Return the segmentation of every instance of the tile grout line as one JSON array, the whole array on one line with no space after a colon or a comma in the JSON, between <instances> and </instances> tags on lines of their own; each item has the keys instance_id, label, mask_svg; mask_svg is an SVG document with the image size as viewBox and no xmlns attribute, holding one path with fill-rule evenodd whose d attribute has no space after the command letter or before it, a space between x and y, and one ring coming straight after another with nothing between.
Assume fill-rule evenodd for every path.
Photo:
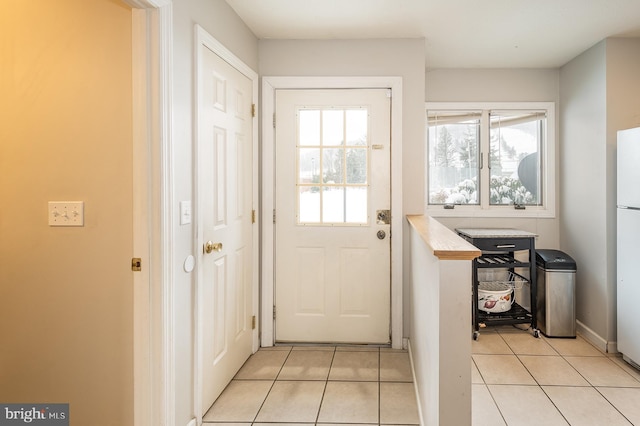
<instances>
[{"instance_id":1,"label":"tile grout line","mask_svg":"<svg viewBox=\"0 0 640 426\"><path fill-rule=\"evenodd\" d=\"M337 350L336 346L334 348L331 363L330 363L321 398L320 399L320 403L318 407L318 411L316 414L316 419L314 423L314 425L318 423L324 400L326 394L327 386L329 381L329 377L331 373Z\"/></svg>"},{"instance_id":2,"label":"tile grout line","mask_svg":"<svg viewBox=\"0 0 640 426\"><path fill-rule=\"evenodd\" d=\"M499 406L495 397L488 384L483 383L493 402L500 415L504 422L504 424L508 426L508 424L503 412L502 411ZM473 409L472 411L472 420L473 418ZM484 378L483 381L484 382Z\"/></svg>"},{"instance_id":3,"label":"tile grout line","mask_svg":"<svg viewBox=\"0 0 640 426\"><path fill-rule=\"evenodd\" d=\"M530 385L528 386L536 387L540 389L544 392L540 385L538 381L528 368L527 368L519 357L515 350L502 335L499 331L497 334L500 338L502 342L506 345L513 354L518 362L522 365L525 370L531 376L535 383L535 385ZM507 420L494 395L477 365L476 366L479 373L490 396L504 423L508 426ZM545 395L554 406L553 402L549 396L545 392ZM558 408L559 407L555 407L563 418L564 417ZM513 386L508 384L505 386ZM472 361L475 363L472 356Z\"/></svg>"},{"instance_id":4,"label":"tile grout line","mask_svg":"<svg viewBox=\"0 0 640 426\"><path fill-rule=\"evenodd\" d=\"M278 380L278 378L282 371L293 350L294 349L290 348L282 364L271 385L268 392L266 393L265 397L256 413L253 419L254 420L250 422L252 425L256 422L257 418L259 415L270 394L270 393Z\"/></svg>"},{"instance_id":5,"label":"tile grout line","mask_svg":"<svg viewBox=\"0 0 640 426\"><path fill-rule=\"evenodd\" d=\"M594 385L594 390L604 398L613 408L615 410L624 418L630 423L633 424L631 420L617 407L596 387Z\"/></svg>"},{"instance_id":6,"label":"tile grout line","mask_svg":"<svg viewBox=\"0 0 640 426\"><path fill-rule=\"evenodd\" d=\"M381 388L380 384L381 376L381 351L378 351L378 372L377 376L378 380L378 425L381 425L381 403L382 405L381 396Z\"/></svg>"},{"instance_id":7,"label":"tile grout line","mask_svg":"<svg viewBox=\"0 0 640 426\"><path fill-rule=\"evenodd\" d=\"M628 371L611 359L605 354L601 354L597 356L583 355L576 354L574 355L564 354L548 342L546 342L552 349L556 355L524 354L520 354L515 351L502 335L502 333L498 332L502 339L531 376L534 380L536 384L530 386L539 388L565 421L569 423L565 415L559 408L547 393L538 380L526 366L520 357L523 356L550 356L559 358L566 362L570 369L584 379L588 386L558 385L543 385L549 387L588 388L594 389L608 404L626 420L630 422L632 421L602 393L598 387L591 382L571 364L567 358L575 357L588 358L592 357L599 358L603 356L625 373L637 381L640 381ZM474 359L472 357L472 361L478 370L484 386L489 390L492 399L495 405L506 424L509 425L504 418L503 414L498 405L496 400L479 368L478 369ZM500 385L495 386L527 386L525 385L506 384ZM601 386L615 388L618 386ZM473 353L472 355L482 355Z\"/></svg>"},{"instance_id":8,"label":"tile grout line","mask_svg":"<svg viewBox=\"0 0 640 426\"><path fill-rule=\"evenodd\" d=\"M340 380L330 380L332 370L336 365L337 351L337 347L333 347L330 364L325 377L319 381L324 381L324 386L315 418L315 422L300 422L310 426L315 424L319 424L320 416L328 388L328 383L332 381L339 382L350 382L373 383L377 382L377 400L378 404L377 411L377 421L370 423L379 426L384 426L381 418L382 404L381 388L383 383L381 377L381 373L382 367L381 363L382 359L382 352L379 347L374 351L365 351L367 352L375 352L377 360L376 377L374 380L351 380L347 378ZM291 347L286 354L273 379L265 379L261 381L273 380L254 415L252 420L247 419L246 424L256 424L258 418L277 382L282 381L280 377L287 363L291 358L293 351ZM363 425L363 423L349 422L344 422L342 426ZM241 382L245 380L261 380L252 378L238 379L234 377L233 381ZM299 377L286 380L284 381L307 381ZM387 383L412 383L399 380L391 380ZM207 424L224 423L219 421L205 422ZM362 351L352 351L355 353ZM268 422L275 424L274 422Z\"/></svg>"}]
</instances>

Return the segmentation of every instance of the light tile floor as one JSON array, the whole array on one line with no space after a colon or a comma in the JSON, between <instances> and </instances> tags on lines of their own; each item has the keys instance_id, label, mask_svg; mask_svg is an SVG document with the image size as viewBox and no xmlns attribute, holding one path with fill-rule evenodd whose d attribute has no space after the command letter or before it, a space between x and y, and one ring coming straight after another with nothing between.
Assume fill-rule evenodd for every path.
<instances>
[{"instance_id":1,"label":"light tile floor","mask_svg":"<svg viewBox=\"0 0 640 426\"><path fill-rule=\"evenodd\" d=\"M408 353L383 348L341 347L275 347L259 351L250 358L204 417L205 423L269 426L285 423L289 426L306 426L310 424L417 425L419 421ZM487 328L481 332L478 341L472 341L472 426L570 425L575 426L595 426L640 425L640 373L617 356L603 353L582 338L571 339L535 338L527 332L509 326Z\"/></svg>"},{"instance_id":2,"label":"light tile floor","mask_svg":"<svg viewBox=\"0 0 640 426\"><path fill-rule=\"evenodd\" d=\"M473 426L499 426L550 425L595 426L640 425L640 372L625 362L617 355L603 353L579 336L575 339L535 338L528 333L510 326L487 328L481 332L478 340L472 342L472 388Z\"/></svg>"},{"instance_id":3,"label":"light tile floor","mask_svg":"<svg viewBox=\"0 0 640 426\"><path fill-rule=\"evenodd\" d=\"M297 347L278 347L261 349L249 359L204 417L204 423L247 425L259 425L286 423L290 426L305 424L418 425L419 419L408 352L383 348L357 347Z\"/></svg>"}]
</instances>

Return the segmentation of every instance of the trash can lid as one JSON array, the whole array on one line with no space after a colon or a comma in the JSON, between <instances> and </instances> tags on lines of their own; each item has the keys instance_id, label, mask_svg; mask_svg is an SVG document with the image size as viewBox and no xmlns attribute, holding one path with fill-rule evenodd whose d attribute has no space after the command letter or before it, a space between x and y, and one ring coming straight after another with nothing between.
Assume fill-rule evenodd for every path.
<instances>
[{"instance_id":1,"label":"trash can lid","mask_svg":"<svg viewBox=\"0 0 640 426\"><path fill-rule=\"evenodd\" d=\"M565 253L561 251L552 249L536 249L536 263L543 268L549 270L567 270L576 271L576 264L575 260Z\"/></svg>"}]
</instances>

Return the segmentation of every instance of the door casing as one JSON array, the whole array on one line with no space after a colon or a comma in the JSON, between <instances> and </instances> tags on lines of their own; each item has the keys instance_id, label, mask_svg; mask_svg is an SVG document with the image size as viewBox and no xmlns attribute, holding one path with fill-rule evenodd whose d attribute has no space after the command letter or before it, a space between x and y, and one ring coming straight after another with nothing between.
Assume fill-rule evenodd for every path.
<instances>
[{"instance_id":1,"label":"door casing","mask_svg":"<svg viewBox=\"0 0 640 426\"><path fill-rule=\"evenodd\" d=\"M402 234L403 224L402 193L402 77L393 76L383 77L262 77L262 185L261 225L262 229L261 312L261 346L268 347L274 345L274 252L266 247L274 248L274 229L273 216L274 212L275 132L275 91L279 89L332 89L383 88L390 89L391 97L391 210L392 214L391 225L392 234L391 245L391 340L392 348L400 350L403 346L402 250L403 244Z\"/></svg>"},{"instance_id":2,"label":"door casing","mask_svg":"<svg viewBox=\"0 0 640 426\"><path fill-rule=\"evenodd\" d=\"M132 10L133 154L135 167L133 172L134 218L133 255L142 259L142 271L134 273L133 304L134 340L133 344L134 424L141 426L162 424L168 426L175 425L175 375L173 345L173 305L172 228L173 170L171 160L171 118L172 22L172 0L123 0Z\"/></svg>"},{"instance_id":3,"label":"door casing","mask_svg":"<svg viewBox=\"0 0 640 426\"><path fill-rule=\"evenodd\" d=\"M134 224L133 249L134 255L142 258L143 273L134 273L134 342L133 346L134 422L137 426L154 425L175 426L175 406L176 398L174 338L175 331L173 321L175 310L173 293L175 269L173 263L174 222L174 170L172 146L172 124L173 23L172 0L122 0L132 8L132 37L133 115L134 188L134 202L133 220ZM258 88L257 75L233 55L225 56L228 51L221 45L221 51L213 50L232 63L253 72L253 103L257 104ZM254 313L258 311L257 299L258 267L258 229L254 234ZM253 120L253 147L254 163L258 164L258 147L257 116ZM254 172L254 209L258 202L258 173ZM255 332L253 347L258 349L258 336ZM195 426L198 420L194 417L188 426ZM194 388L194 405L198 405L196 392Z\"/></svg>"}]
</instances>

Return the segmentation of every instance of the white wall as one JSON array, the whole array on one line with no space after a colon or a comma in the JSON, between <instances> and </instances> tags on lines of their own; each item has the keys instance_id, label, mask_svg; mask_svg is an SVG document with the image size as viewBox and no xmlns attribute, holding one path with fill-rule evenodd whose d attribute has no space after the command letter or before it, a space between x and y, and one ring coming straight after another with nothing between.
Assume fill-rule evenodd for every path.
<instances>
[{"instance_id":1,"label":"white wall","mask_svg":"<svg viewBox=\"0 0 640 426\"><path fill-rule=\"evenodd\" d=\"M577 318L604 339L607 335L607 320L611 315L608 309L610 295L606 291L607 271L608 267L606 240L606 117L606 43L602 42L572 60L561 69L561 113L562 127L561 132L562 146L560 155L563 160L560 174L561 186L561 247L576 260L578 269L576 277Z\"/></svg>"},{"instance_id":2,"label":"white wall","mask_svg":"<svg viewBox=\"0 0 640 426\"><path fill-rule=\"evenodd\" d=\"M608 128L607 135L608 145L615 146L616 131L623 129L640 126L640 38L609 38L607 42L607 118Z\"/></svg>"},{"instance_id":3,"label":"white wall","mask_svg":"<svg viewBox=\"0 0 640 426\"><path fill-rule=\"evenodd\" d=\"M561 93L562 147L561 156L564 160L561 175L561 207L563 212L561 224L561 248L574 256L578 264L577 283L577 318L602 347L615 341L616 328L615 255L615 204L616 182L615 178L616 132L621 129L640 125L640 41L636 39L606 39L572 60L561 69Z\"/></svg>"},{"instance_id":4,"label":"white wall","mask_svg":"<svg viewBox=\"0 0 640 426\"><path fill-rule=\"evenodd\" d=\"M606 55L607 71L607 118L606 141L607 194L606 199L607 213L607 256L608 262L611 266L607 272L607 293L611 295L609 302L609 309L613 312L608 324L608 335L617 337L616 279L616 209L615 211L617 181L616 177L617 141L617 131L624 129L640 126L640 39L622 38L611 38L606 40L607 51ZM609 337L608 341L615 338Z\"/></svg>"},{"instance_id":5,"label":"white wall","mask_svg":"<svg viewBox=\"0 0 640 426\"><path fill-rule=\"evenodd\" d=\"M558 106L559 98L559 71L555 69L432 69L426 71L425 96L426 102L507 102L534 101L555 102ZM516 218L512 219L498 218L452 218L438 217L439 221L451 229L462 227L511 227L533 232L539 235L536 241L536 248L559 248L559 228L558 209L556 209L556 218ZM557 146L561 144L556 131L556 158L558 158ZM556 175L561 160L556 160ZM558 194L558 183L556 183L556 194Z\"/></svg>"},{"instance_id":6,"label":"white wall","mask_svg":"<svg viewBox=\"0 0 640 426\"><path fill-rule=\"evenodd\" d=\"M555 69L427 69L426 74L426 90L425 99L429 102L463 102L467 101L490 102L529 101L546 101L559 102L559 71Z\"/></svg>"},{"instance_id":7,"label":"white wall","mask_svg":"<svg viewBox=\"0 0 640 426\"><path fill-rule=\"evenodd\" d=\"M477 253L477 249L445 228L434 219L415 216L409 219L412 224L410 232L412 270L410 290L411 294L410 304L404 308L410 312L412 327L410 335L410 352L413 363L419 408L423 426L464 426L472 424L471 375L470 371L472 322L469 293L472 270L472 259ZM455 256L448 257L453 252Z\"/></svg>"},{"instance_id":8,"label":"white wall","mask_svg":"<svg viewBox=\"0 0 640 426\"><path fill-rule=\"evenodd\" d=\"M423 151L424 147L424 60L424 39L376 40L259 40L259 73L263 76L401 76L403 80L403 121L402 126L403 140L391 143L402 143L403 153L403 208L405 214L416 213L421 214L423 210L424 184ZM403 220L404 253L409 253L408 224ZM409 256L404 256L404 276L409 277L410 267ZM404 312L405 337L408 335L408 312ZM408 292L405 278L404 304L408 306Z\"/></svg>"},{"instance_id":9,"label":"white wall","mask_svg":"<svg viewBox=\"0 0 640 426\"><path fill-rule=\"evenodd\" d=\"M178 209L180 201L193 199L193 172L194 160L192 156L195 133L193 128L195 104L194 89L194 25L198 24L253 69L257 71L258 53L258 43L256 38L224 0L179 0L173 2L173 112L172 131L175 172L174 177L175 184L174 215L175 221L173 228L174 272L175 334L176 398L175 409L176 425L186 425L194 416L194 385L193 381L194 355L193 351L194 331L194 291L196 271L189 274L185 272L182 266L186 257L191 254L197 258L194 245L194 225L179 226L178 217Z\"/></svg>"}]
</instances>

